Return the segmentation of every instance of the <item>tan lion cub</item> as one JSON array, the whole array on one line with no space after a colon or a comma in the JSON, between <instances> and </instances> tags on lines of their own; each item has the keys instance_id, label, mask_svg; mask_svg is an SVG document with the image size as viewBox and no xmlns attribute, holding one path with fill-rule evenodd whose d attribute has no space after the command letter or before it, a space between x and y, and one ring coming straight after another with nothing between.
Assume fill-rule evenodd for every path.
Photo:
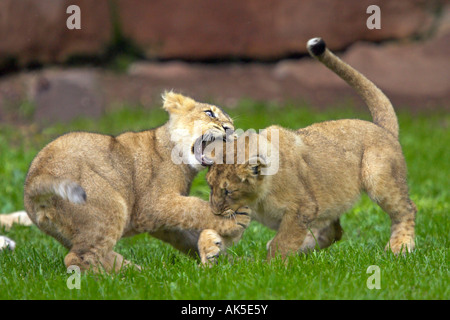
<instances>
[{"instance_id":1,"label":"tan lion cub","mask_svg":"<svg viewBox=\"0 0 450 320\"><path fill-rule=\"evenodd\" d=\"M234 129L231 118L217 106L197 102L181 95L170 92L164 95L164 108L170 115L169 121L161 127L137 133L127 132L116 137L83 132L76 132L63 135L49 144L36 156L31 165L25 183L24 200L26 211L31 219L41 230L55 238L71 251L65 258L65 266L76 265L83 270L101 271L100 266L108 271L117 270L129 262L113 251L116 242L122 237L145 232L170 243L175 247L186 253L196 254L199 235L203 229L213 228L223 237L238 237L251 220L246 214L233 215L233 219L225 219L212 214L209 203L200 199L188 196L192 180L204 164L198 146L206 145L216 138L223 139ZM209 245L206 238L202 245Z\"/></svg>"},{"instance_id":2,"label":"tan lion cub","mask_svg":"<svg viewBox=\"0 0 450 320\"><path fill-rule=\"evenodd\" d=\"M283 258L304 249L314 248L315 242L309 231L320 237L318 245L323 248L340 238L341 232L338 220L341 214L350 209L359 198L361 192L367 192L371 199L390 215L392 223L390 240L387 246L396 254L413 251L416 208L408 194L406 165L398 138L398 123L393 107L385 95L371 82L328 50L323 40L316 38L310 40L307 46L310 54L328 67L351 85L364 99L373 117L373 122L358 120L342 120L322 122L294 131L272 125L259 134L243 134L234 144L234 164L226 164L224 154L214 160L222 159L224 164L213 164L206 176L211 189L210 201L214 211L218 214L247 205L251 208L253 218L278 231L275 237L268 245L268 259L280 253ZM271 166L275 166L275 172L265 175ZM253 143L263 150L248 147ZM239 153L243 160L239 165Z\"/></svg>"}]
</instances>

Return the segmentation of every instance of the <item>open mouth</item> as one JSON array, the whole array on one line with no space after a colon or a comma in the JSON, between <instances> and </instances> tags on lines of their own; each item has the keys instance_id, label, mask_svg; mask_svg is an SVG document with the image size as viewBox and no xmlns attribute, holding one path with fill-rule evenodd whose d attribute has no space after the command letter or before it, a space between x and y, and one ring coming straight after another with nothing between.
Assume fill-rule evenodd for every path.
<instances>
[{"instance_id":1,"label":"open mouth","mask_svg":"<svg viewBox=\"0 0 450 320\"><path fill-rule=\"evenodd\" d=\"M218 135L220 136L215 136L214 134L210 133L206 133L201 136L197 138L193 146L193 151L194 155L198 162L200 162L202 166L211 166L214 162L213 160L207 157L204 153L204 151L208 145L215 141L216 139L220 139L224 141L226 141L226 136Z\"/></svg>"}]
</instances>

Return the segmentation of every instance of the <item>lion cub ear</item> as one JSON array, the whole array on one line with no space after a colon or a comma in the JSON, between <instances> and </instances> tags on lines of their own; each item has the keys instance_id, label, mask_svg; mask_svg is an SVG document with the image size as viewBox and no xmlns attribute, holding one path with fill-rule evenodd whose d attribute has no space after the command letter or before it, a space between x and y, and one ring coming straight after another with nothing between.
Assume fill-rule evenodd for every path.
<instances>
[{"instance_id":1,"label":"lion cub ear","mask_svg":"<svg viewBox=\"0 0 450 320\"><path fill-rule=\"evenodd\" d=\"M191 111L194 107L196 103L194 100L188 97L175 93L171 91L167 91L162 94L163 103L163 107L167 112L172 113L185 113Z\"/></svg>"}]
</instances>

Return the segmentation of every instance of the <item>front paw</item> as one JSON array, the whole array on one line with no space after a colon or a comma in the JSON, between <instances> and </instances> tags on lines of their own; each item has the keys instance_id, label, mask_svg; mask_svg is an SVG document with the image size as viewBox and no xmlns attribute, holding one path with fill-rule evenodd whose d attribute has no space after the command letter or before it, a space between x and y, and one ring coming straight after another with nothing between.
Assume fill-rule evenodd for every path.
<instances>
[{"instance_id":1,"label":"front paw","mask_svg":"<svg viewBox=\"0 0 450 320\"><path fill-rule=\"evenodd\" d=\"M204 265L210 266L216 263L219 256L225 249L222 239L216 231L209 229L207 229L202 231L199 237L198 243L198 247L201 263Z\"/></svg>"},{"instance_id":2,"label":"front paw","mask_svg":"<svg viewBox=\"0 0 450 320\"><path fill-rule=\"evenodd\" d=\"M251 209L247 206L243 206L236 211L235 214L236 223L241 226L244 230L248 227L251 221Z\"/></svg>"},{"instance_id":3,"label":"front paw","mask_svg":"<svg viewBox=\"0 0 450 320\"><path fill-rule=\"evenodd\" d=\"M224 225L224 229L221 230L220 234L224 237L233 239L233 242L238 240L242 235L242 234L249 225L251 221L250 212L251 214L251 209L245 206L240 208L234 212L227 212L227 214L223 213L222 216L230 220Z\"/></svg>"}]
</instances>

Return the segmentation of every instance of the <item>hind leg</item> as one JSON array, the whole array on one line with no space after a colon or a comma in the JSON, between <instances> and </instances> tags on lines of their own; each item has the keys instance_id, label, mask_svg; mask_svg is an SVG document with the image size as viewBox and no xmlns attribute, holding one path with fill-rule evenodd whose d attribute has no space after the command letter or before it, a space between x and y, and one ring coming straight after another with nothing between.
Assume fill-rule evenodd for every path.
<instances>
[{"instance_id":1,"label":"hind leg","mask_svg":"<svg viewBox=\"0 0 450 320\"><path fill-rule=\"evenodd\" d=\"M33 220L40 229L55 238L70 250L64 260L66 266L74 265L78 266L82 270L91 270L95 272L108 271L117 271L123 266L130 264L123 257L113 251L114 246L122 236L127 221L127 217L123 206L117 197L109 199L108 203L98 201L95 197L91 197L86 204L73 204L67 201L55 199L51 206L43 208L37 208L36 212L32 214Z\"/></svg>"},{"instance_id":2,"label":"hind leg","mask_svg":"<svg viewBox=\"0 0 450 320\"><path fill-rule=\"evenodd\" d=\"M130 262L124 259L123 256L113 251L110 245L108 245L97 243L93 245L90 245L86 243L79 243L72 247L70 251L66 256L64 262L67 268L72 265L77 265L82 271L91 271L98 274L104 270L107 272L117 272L121 270L121 268L130 264Z\"/></svg>"},{"instance_id":3,"label":"hind leg","mask_svg":"<svg viewBox=\"0 0 450 320\"><path fill-rule=\"evenodd\" d=\"M409 197L406 179L406 167L403 156L387 157L379 153L373 152L365 155L363 166L363 178L366 190L371 199L379 205L391 217L391 236L385 250L390 250L397 255L401 253L411 252L415 246L415 225L416 207Z\"/></svg>"},{"instance_id":4,"label":"hind leg","mask_svg":"<svg viewBox=\"0 0 450 320\"><path fill-rule=\"evenodd\" d=\"M108 208L94 208L92 207L84 208L81 213L79 209L78 215L83 216L85 221L81 224L75 223L77 227L76 232L72 234L70 251L65 260L66 266L75 265L79 266L83 270L90 270L94 272L100 272L104 270L107 272L117 272L123 267L131 264L119 254L113 251L114 246L122 236L125 224L125 220L120 211L112 206Z\"/></svg>"},{"instance_id":5,"label":"hind leg","mask_svg":"<svg viewBox=\"0 0 450 320\"><path fill-rule=\"evenodd\" d=\"M391 196L379 202L380 207L389 214L391 221L391 234L390 239L385 249L390 250L397 255L401 253L412 252L415 247L415 222L416 208L413 202L407 196L406 198L399 195Z\"/></svg>"},{"instance_id":6,"label":"hind leg","mask_svg":"<svg viewBox=\"0 0 450 320\"><path fill-rule=\"evenodd\" d=\"M123 256L113 251L110 251L106 253L102 253L91 251L85 252L74 247L65 258L64 262L67 268L72 265L79 266L81 270L85 271L88 270L98 273L104 270L107 272L118 272L124 267L133 266L140 270L140 267L123 258Z\"/></svg>"}]
</instances>

